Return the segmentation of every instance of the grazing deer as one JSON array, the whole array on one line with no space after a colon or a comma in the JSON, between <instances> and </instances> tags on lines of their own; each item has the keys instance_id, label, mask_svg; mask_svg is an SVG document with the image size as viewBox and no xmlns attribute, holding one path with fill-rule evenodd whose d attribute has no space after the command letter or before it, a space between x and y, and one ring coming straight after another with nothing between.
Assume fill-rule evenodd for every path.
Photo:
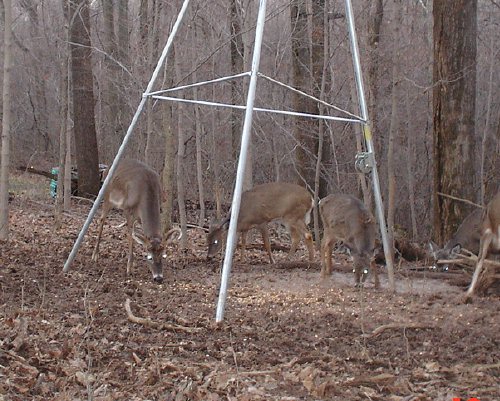
<instances>
[{"instance_id":1,"label":"grazing deer","mask_svg":"<svg viewBox=\"0 0 500 401\"><path fill-rule=\"evenodd\" d=\"M309 252L309 260L313 262L314 254L312 236L307 227L310 221L313 204L313 198L306 189L296 184L275 182L258 185L242 194L237 226L237 232L241 233L242 241L242 250L241 255L243 260L246 243L246 233L252 228L256 228L261 232L265 248L269 256L270 264L275 263L272 255L267 224L274 220L280 220L284 223L290 234L292 242L288 257L294 254L302 236ZM208 248L207 258L214 256L219 250L229 227L230 214L225 219L212 223L207 236Z\"/></svg>"},{"instance_id":2,"label":"grazing deer","mask_svg":"<svg viewBox=\"0 0 500 401\"><path fill-rule=\"evenodd\" d=\"M163 282L162 259L166 258L162 236L160 216L160 203L161 189L159 175L145 164L137 160L128 159L120 162L111 181L106 190L104 197L96 244L92 257L92 261L97 262L100 241L104 223L110 208L115 207L124 211L128 232L128 250L127 273L128 275L133 264L133 240L145 246L154 281L159 283ZM166 242L174 232L181 232L177 227L167 232L165 240ZM142 224L143 233L137 232L134 225L138 222Z\"/></svg>"},{"instance_id":3,"label":"grazing deer","mask_svg":"<svg viewBox=\"0 0 500 401\"><path fill-rule=\"evenodd\" d=\"M332 194L320 200L319 210L324 230L321 248L321 275L324 279L331 274L332 268L331 254L334 244L341 240L350 251L353 257L355 280L355 286L362 286L371 268L374 274L375 288L379 287L378 273L373 258L375 248L376 230L376 224L372 215L361 201L355 197L343 194Z\"/></svg>"},{"instance_id":4,"label":"grazing deer","mask_svg":"<svg viewBox=\"0 0 500 401\"><path fill-rule=\"evenodd\" d=\"M500 251L500 191L494 197L487 206L483 214L480 247L477 264L469 287L466 294L466 298L472 297L482 272L484 261L490 251Z\"/></svg>"},{"instance_id":5,"label":"grazing deer","mask_svg":"<svg viewBox=\"0 0 500 401\"><path fill-rule=\"evenodd\" d=\"M465 218L451 239L447 242L443 248L439 248L439 246L432 241L428 244L434 259L434 268L436 268L439 260L453 259L460 253L462 248L464 248L478 255L480 245L482 221L483 217L483 209L476 209ZM448 270L448 264L442 264L442 270Z\"/></svg>"}]
</instances>

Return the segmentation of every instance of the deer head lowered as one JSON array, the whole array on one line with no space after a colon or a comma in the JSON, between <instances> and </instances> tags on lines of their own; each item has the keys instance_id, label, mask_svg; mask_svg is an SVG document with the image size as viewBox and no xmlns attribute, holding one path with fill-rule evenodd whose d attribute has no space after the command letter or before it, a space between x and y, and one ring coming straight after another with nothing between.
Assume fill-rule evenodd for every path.
<instances>
[{"instance_id":1,"label":"deer head lowered","mask_svg":"<svg viewBox=\"0 0 500 401\"><path fill-rule=\"evenodd\" d=\"M115 207L124 211L128 233L128 249L127 274L129 274L133 264L133 239L146 248L147 255L154 281L159 283L163 281L162 259L167 258L164 250L172 235L177 232L180 234L180 229L176 228L169 230L163 239L160 217L160 204L161 188L159 175L145 164L137 160L130 159L121 161L116 170L115 174L104 195L101 218L99 224L97 240L91 261L97 262L100 242L104 222L110 209ZM142 232L136 231L135 224L139 222L142 226Z\"/></svg>"},{"instance_id":2,"label":"deer head lowered","mask_svg":"<svg viewBox=\"0 0 500 401\"><path fill-rule=\"evenodd\" d=\"M242 258L244 258L247 231L255 227L261 232L265 248L269 256L270 263L275 263L272 255L267 224L275 219L283 222L291 235L292 243L288 256L293 255L298 247L301 237L303 237L307 247L310 261L314 260L314 253L312 237L307 227L310 221L313 199L307 190L299 185L288 183L273 182L259 185L250 190L244 192L241 199L240 212L238 218L237 231L242 235ZM222 243L229 227L230 215L221 221L216 221L211 224L207 237L208 247L208 259L216 254L221 248Z\"/></svg>"},{"instance_id":3,"label":"deer head lowered","mask_svg":"<svg viewBox=\"0 0 500 401\"><path fill-rule=\"evenodd\" d=\"M478 255L481 235L481 229L483 214L483 209L478 208L468 215L464 219L451 239L441 248L432 241L428 244L434 261L434 268L437 268L437 264L439 260L453 259L460 253L462 248L464 248ZM448 264L442 264L442 270L448 270Z\"/></svg>"},{"instance_id":4,"label":"deer head lowered","mask_svg":"<svg viewBox=\"0 0 500 401\"><path fill-rule=\"evenodd\" d=\"M321 260L322 264L321 275L324 279L331 274L332 266L331 255L333 247L336 241L342 241L350 251L353 257L355 278L355 286L362 286L370 270L373 270L375 281L375 287L379 287L378 274L373 258L375 249L376 225L374 218L361 201L353 196L341 194L332 194L320 200L319 209L324 229L323 239L321 249Z\"/></svg>"}]
</instances>

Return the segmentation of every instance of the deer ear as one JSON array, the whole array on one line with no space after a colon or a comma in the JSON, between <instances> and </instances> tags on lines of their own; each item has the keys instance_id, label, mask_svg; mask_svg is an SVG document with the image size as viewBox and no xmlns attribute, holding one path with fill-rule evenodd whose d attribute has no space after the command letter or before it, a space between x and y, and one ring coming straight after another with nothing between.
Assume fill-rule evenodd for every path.
<instances>
[{"instance_id":1,"label":"deer ear","mask_svg":"<svg viewBox=\"0 0 500 401\"><path fill-rule=\"evenodd\" d=\"M145 236L139 232L133 231L132 234L133 239L138 243L144 246L147 246L147 242L148 242Z\"/></svg>"},{"instance_id":2,"label":"deer ear","mask_svg":"<svg viewBox=\"0 0 500 401\"><path fill-rule=\"evenodd\" d=\"M462 245L458 244L456 245L452 248L451 253L452 255L459 254L461 251L461 246Z\"/></svg>"},{"instance_id":3,"label":"deer ear","mask_svg":"<svg viewBox=\"0 0 500 401\"><path fill-rule=\"evenodd\" d=\"M435 253L439 248L437 244L432 241L431 240L428 244L429 248L431 252L431 253Z\"/></svg>"}]
</instances>

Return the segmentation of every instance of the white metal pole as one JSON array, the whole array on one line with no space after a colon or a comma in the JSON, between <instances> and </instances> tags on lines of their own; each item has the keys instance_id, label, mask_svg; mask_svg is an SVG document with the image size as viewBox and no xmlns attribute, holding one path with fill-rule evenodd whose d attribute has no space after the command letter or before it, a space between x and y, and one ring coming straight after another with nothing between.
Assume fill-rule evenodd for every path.
<instances>
[{"instance_id":1,"label":"white metal pole","mask_svg":"<svg viewBox=\"0 0 500 401\"><path fill-rule=\"evenodd\" d=\"M64 265L63 272L68 271L76 255L93 218L96 213L107 187L113 176L119 161L123 155L127 144L144 106L147 99L146 95L150 93L171 47L175 36L189 4L190 0L184 0L184 2L161 55L154 71L148 85L129 127L115 158L110 168L107 176L89 213L69 256Z\"/></svg>"},{"instance_id":2,"label":"white metal pole","mask_svg":"<svg viewBox=\"0 0 500 401\"><path fill-rule=\"evenodd\" d=\"M258 72L265 19L266 7L266 0L260 0L256 29L253 58L247 100L247 104L242 134L242 138L234 191L231 209L231 214L221 280L216 316L217 324L223 320L226 297L233 256L237 240L237 221L239 214L243 184L245 168L246 168L247 152L250 141L253 112Z\"/></svg>"},{"instance_id":3,"label":"white metal pole","mask_svg":"<svg viewBox=\"0 0 500 401\"><path fill-rule=\"evenodd\" d=\"M391 250L389 246L387 235L387 229L385 221L384 211L380 188L379 180L376 163L372 136L369 124L368 114L365 97L357 40L351 0L346 0L346 14L348 21L349 32L358 96L361 117L367 122L363 124L363 131L368 152L371 154L373 167L372 171L373 187L375 198L376 209L381 235L388 272L389 286L394 290L394 271L392 263L392 259Z\"/></svg>"}]
</instances>

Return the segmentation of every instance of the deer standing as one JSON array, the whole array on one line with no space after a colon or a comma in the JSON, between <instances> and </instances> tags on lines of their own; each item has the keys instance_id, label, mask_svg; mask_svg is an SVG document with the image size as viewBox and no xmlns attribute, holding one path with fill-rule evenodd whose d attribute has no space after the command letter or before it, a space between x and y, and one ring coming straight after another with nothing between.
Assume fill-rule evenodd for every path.
<instances>
[{"instance_id":1,"label":"deer standing","mask_svg":"<svg viewBox=\"0 0 500 401\"><path fill-rule=\"evenodd\" d=\"M161 283L163 279L162 259L166 258L162 236L160 216L160 204L161 188L159 175L145 164L137 160L129 159L120 162L111 181L108 186L104 197L96 244L91 260L97 263L100 241L104 223L109 211L113 207L123 210L128 230L128 249L127 274L129 274L133 264L133 240L145 246L147 253L147 258L150 263L150 268L155 282ZM181 232L177 227L167 232L165 242L169 239L174 232ZM141 224L143 233L137 232L134 227L137 222Z\"/></svg>"},{"instance_id":2,"label":"deer standing","mask_svg":"<svg viewBox=\"0 0 500 401\"><path fill-rule=\"evenodd\" d=\"M275 263L272 255L267 224L274 220L282 220L290 234L292 242L288 257L294 254L299 244L301 237L303 237L309 253L309 261L313 261L314 255L312 236L307 227L310 221L313 204L313 198L305 188L295 184L275 182L258 185L242 194L239 216L238 217L237 232L241 233L242 241L242 249L241 254L243 260L246 243L246 233L252 228L258 228L263 238L264 246L269 256L270 264ZM208 259L216 254L220 249L225 235L229 227L230 214L225 219L212 223L207 236L208 248Z\"/></svg>"},{"instance_id":3,"label":"deer standing","mask_svg":"<svg viewBox=\"0 0 500 401\"><path fill-rule=\"evenodd\" d=\"M477 264L469 287L466 294L466 298L472 297L482 272L484 261L490 251L500 251L500 191L494 197L487 206L483 214L480 247Z\"/></svg>"},{"instance_id":4,"label":"deer standing","mask_svg":"<svg viewBox=\"0 0 500 401\"><path fill-rule=\"evenodd\" d=\"M374 218L361 201L353 196L342 194L332 194L320 200L319 210L324 230L321 248L321 275L324 279L331 274L332 268L331 254L334 244L338 241L342 241L352 254L353 258L355 278L355 286L362 286L371 268L374 274L375 288L379 287L378 273L373 258L375 248L376 226Z\"/></svg>"}]
</instances>

